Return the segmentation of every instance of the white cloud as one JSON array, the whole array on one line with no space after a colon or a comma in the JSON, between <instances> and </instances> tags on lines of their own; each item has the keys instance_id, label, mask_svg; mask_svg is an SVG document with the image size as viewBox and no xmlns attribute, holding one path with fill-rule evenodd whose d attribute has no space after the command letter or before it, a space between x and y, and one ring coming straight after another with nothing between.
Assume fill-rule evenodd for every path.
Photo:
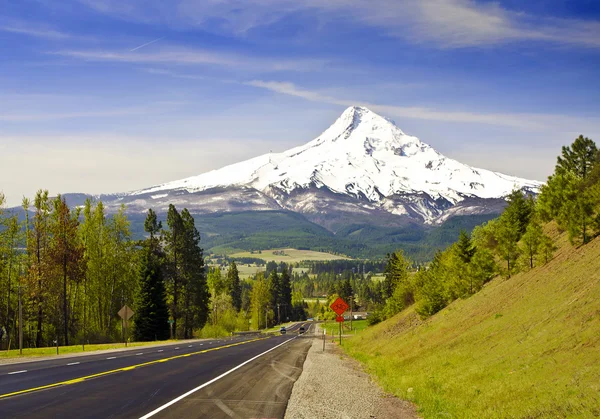
<instances>
[{"instance_id":1,"label":"white cloud","mask_svg":"<svg viewBox=\"0 0 600 419\"><path fill-rule=\"evenodd\" d=\"M454 48L489 45L520 41L537 41L600 48L600 22L575 19L562 19L551 16L538 16L504 8L498 3L469 0L275 0L180 0L166 3L155 0L79 0L100 12L112 14L130 20L161 22L171 26L200 26L204 29L222 31L243 35L256 28L268 26L294 14L313 17L320 27L339 19L350 20L363 25L377 28L391 36L407 39L416 43L431 43L447 48ZM311 32L315 30L316 25L310 27Z\"/></svg>"},{"instance_id":2,"label":"white cloud","mask_svg":"<svg viewBox=\"0 0 600 419\"><path fill-rule=\"evenodd\" d=\"M174 101L157 101L133 106L115 107L108 107L104 109L86 109L93 98L86 97L51 95L23 95L0 95L0 121L17 123L64 120L83 118L115 118L134 115L142 115L166 112L177 108L186 103Z\"/></svg>"},{"instance_id":3,"label":"white cloud","mask_svg":"<svg viewBox=\"0 0 600 419\"><path fill-rule=\"evenodd\" d=\"M47 28L42 25L37 24L34 26L31 24L26 24L22 22L4 23L4 24L0 22L0 31L5 32L53 40L63 40L71 37L70 35L53 29Z\"/></svg>"},{"instance_id":4,"label":"white cloud","mask_svg":"<svg viewBox=\"0 0 600 419\"><path fill-rule=\"evenodd\" d=\"M120 62L142 64L197 65L206 65L223 66L248 71L252 70L273 71L307 71L322 68L326 63L325 61L309 59L305 60L293 60L253 57L198 49L191 49L175 47L165 47L153 52L122 51L86 50L63 50L52 52L50 54L88 61Z\"/></svg>"},{"instance_id":5,"label":"white cloud","mask_svg":"<svg viewBox=\"0 0 600 419\"><path fill-rule=\"evenodd\" d=\"M368 107L387 116L438 121L470 123L504 126L532 130L545 130L553 127L562 131L580 130L584 132L600 132L600 123L594 118L588 118L549 114L521 113L485 113L466 111L447 110L424 107L407 107L379 104L366 101L336 98L313 91L300 88L292 83L286 82L254 80L246 83L248 85L269 90L275 93L298 97L315 102L326 103L344 106L350 106L359 105Z\"/></svg>"}]
</instances>

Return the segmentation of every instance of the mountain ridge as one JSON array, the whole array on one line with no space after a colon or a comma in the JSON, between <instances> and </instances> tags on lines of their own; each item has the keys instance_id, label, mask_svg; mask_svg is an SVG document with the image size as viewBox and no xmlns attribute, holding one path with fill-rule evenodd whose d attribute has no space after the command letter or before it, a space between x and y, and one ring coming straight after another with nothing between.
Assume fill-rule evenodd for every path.
<instances>
[{"instance_id":1,"label":"mountain ridge","mask_svg":"<svg viewBox=\"0 0 600 419\"><path fill-rule=\"evenodd\" d=\"M169 203L179 203L199 213L247 210L287 210L304 214L308 219L335 231L332 223L317 221L331 215L343 213L346 218L367 213L388 219L387 214L398 219L393 224L400 226L412 222L434 225L442 223L454 214L479 214L499 211L499 201L516 188L532 193L537 193L542 183L469 166L444 156L418 138L406 134L391 121L364 107L353 106L346 109L337 120L318 137L307 143L280 153L269 153L198 175L126 193L107 195L109 205L125 203L134 211L145 211L149 206L165 211Z\"/></svg>"}]
</instances>

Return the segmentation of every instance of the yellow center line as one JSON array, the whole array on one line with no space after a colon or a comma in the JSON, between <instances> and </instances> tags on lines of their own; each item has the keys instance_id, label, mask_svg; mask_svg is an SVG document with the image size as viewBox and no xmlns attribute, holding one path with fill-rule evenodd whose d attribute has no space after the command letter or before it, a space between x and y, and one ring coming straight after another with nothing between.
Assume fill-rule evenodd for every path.
<instances>
[{"instance_id":1,"label":"yellow center line","mask_svg":"<svg viewBox=\"0 0 600 419\"><path fill-rule=\"evenodd\" d=\"M138 368L160 363L167 362L172 360L206 353L254 342L266 339L270 337L258 338L250 340L207 349L200 351L166 358L147 362L125 367L98 373L73 379L50 384L32 388L17 391L0 395L0 399L8 398L9 397L33 392L61 386L79 383L90 379L108 375L132 370Z\"/></svg>"}]
</instances>

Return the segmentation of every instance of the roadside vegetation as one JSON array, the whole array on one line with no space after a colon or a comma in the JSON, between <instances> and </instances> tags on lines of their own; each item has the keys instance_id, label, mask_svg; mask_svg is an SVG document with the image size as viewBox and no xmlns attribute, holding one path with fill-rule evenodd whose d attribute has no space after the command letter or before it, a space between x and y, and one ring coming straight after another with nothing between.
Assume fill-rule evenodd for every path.
<instances>
[{"instance_id":1,"label":"roadside vegetation","mask_svg":"<svg viewBox=\"0 0 600 419\"><path fill-rule=\"evenodd\" d=\"M600 154L594 142L580 135L570 147L564 147L553 174L536 199L515 190L507 199L508 205L500 217L474 229L472 236L462 231L457 242L435 256L432 262L415 268L400 251L389 255L383 284L384 302L369 320L371 324L382 323L366 330L357 337L343 343L346 349L365 364L387 390L402 398L416 402L425 417L600 417L600 404L598 400L600 369L600 326L598 314L600 310L600 239L596 238L600 232Z\"/></svg>"},{"instance_id":2,"label":"roadside vegetation","mask_svg":"<svg viewBox=\"0 0 600 419\"><path fill-rule=\"evenodd\" d=\"M259 273L246 280L241 279L235 262L228 263L224 272L218 268L206 269L198 230L191 214L185 208L180 212L173 206L169 207L164 226L154 211L149 210L144 223L145 240L134 240L123 207L115 214L109 215L101 202L86 201L81 208L70 208L61 195L50 199L48 191L39 190L33 201L23 199L23 217L4 209L4 196L0 194L0 349L18 348L19 300L22 308L23 346L26 350L30 348L49 348L48 353L55 353L56 344L62 347L119 342L130 339L136 341L163 341L170 338L214 337L231 335L231 331L264 328L283 321L307 318L301 296L292 299L291 266L272 262L267 273ZM117 312L126 304L135 312L126 329Z\"/></svg>"}]
</instances>

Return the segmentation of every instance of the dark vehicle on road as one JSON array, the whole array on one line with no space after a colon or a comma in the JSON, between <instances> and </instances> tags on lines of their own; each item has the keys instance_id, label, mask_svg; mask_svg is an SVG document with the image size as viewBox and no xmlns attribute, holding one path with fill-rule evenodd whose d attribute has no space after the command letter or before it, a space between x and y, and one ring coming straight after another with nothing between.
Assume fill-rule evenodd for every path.
<instances>
[{"instance_id":1,"label":"dark vehicle on road","mask_svg":"<svg viewBox=\"0 0 600 419\"><path fill-rule=\"evenodd\" d=\"M283 325L280 329L280 332L282 335L286 334L286 329Z\"/></svg>"},{"instance_id":2,"label":"dark vehicle on road","mask_svg":"<svg viewBox=\"0 0 600 419\"><path fill-rule=\"evenodd\" d=\"M299 334L303 334L305 332L305 328L304 326L300 326L299 330Z\"/></svg>"}]
</instances>

